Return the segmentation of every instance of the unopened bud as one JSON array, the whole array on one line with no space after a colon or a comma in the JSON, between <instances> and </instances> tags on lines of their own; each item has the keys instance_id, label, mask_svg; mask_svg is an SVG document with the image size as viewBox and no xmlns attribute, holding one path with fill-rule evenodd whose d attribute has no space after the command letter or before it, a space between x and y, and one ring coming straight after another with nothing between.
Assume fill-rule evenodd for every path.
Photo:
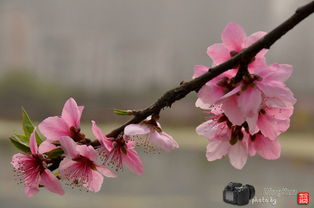
<instances>
[{"instance_id":1,"label":"unopened bud","mask_svg":"<svg viewBox=\"0 0 314 208\"><path fill-rule=\"evenodd\" d=\"M135 111L131 110L124 110L118 109L114 109L114 113L118 115L134 115Z\"/></svg>"}]
</instances>

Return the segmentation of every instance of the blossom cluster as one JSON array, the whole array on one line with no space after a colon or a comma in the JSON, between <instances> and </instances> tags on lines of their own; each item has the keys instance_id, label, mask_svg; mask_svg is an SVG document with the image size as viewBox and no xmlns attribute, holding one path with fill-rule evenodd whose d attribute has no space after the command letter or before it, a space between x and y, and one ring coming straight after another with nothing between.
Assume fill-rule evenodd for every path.
<instances>
[{"instance_id":1,"label":"blossom cluster","mask_svg":"<svg viewBox=\"0 0 314 208\"><path fill-rule=\"evenodd\" d=\"M211 114L208 120L196 128L197 134L206 137L208 141L206 156L209 161L214 161L228 155L230 163L237 169L242 169L247 161L248 155L253 156L257 153L264 158L270 160L278 159L280 156L281 148L278 140L278 136L289 128L290 120L296 100L288 87L284 83L290 76L293 70L292 66L285 64L274 64L268 65L264 57L268 50L262 49L256 56L234 68L225 72L206 83L198 92L198 98L195 105ZM222 42L209 46L207 50L207 55L213 60L213 66L221 64L237 54L264 36L266 32L257 32L247 37L241 26L235 23L229 23L223 31L221 36ZM194 73L193 78L200 76L210 70L208 66L201 65L194 66ZM241 74L240 81L237 76L239 70L246 70Z\"/></svg>"},{"instance_id":2,"label":"blossom cluster","mask_svg":"<svg viewBox=\"0 0 314 208\"><path fill-rule=\"evenodd\" d=\"M24 185L25 196L31 197L43 187L52 192L63 195L64 191L62 182L68 185L79 187L94 192L100 191L104 177L117 178L117 173L125 167L137 175L143 174L144 168L142 161L136 150L137 146L144 146L146 153L160 149L169 152L179 147L176 141L169 135L163 131L157 120L159 116L155 115L149 117L137 124L127 125L119 135L111 136L106 135L97 125L95 121L91 121L91 130L96 140L92 141L81 130L81 117L85 107L79 106L73 98L69 98L64 105L61 116L54 116L46 118L35 127L26 112L23 110L23 125L24 135L15 135L10 138L12 143L23 152L13 155L11 163L20 180ZM196 106L210 114L209 119L196 128L197 134L206 137L208 141L206 156L209 161L213 161L228 155L231 164L238 169L242 169L247 161L248 156L253 156L257 153L266 159L272 160L279 158L281 149L278 136L289 128L290 120L296 100L290 90L286 87L285 82L290 76L293 70L292 66L285 64L267 64L265 58L267 50L263 49L250 60L244 60L237 66L208 81L198 92ZM213 61L212 67L218 65L228 60L264 36L265 32L258 32L247 36L239 24L229 23L222 33L222 42L209 46L206 53ZM211 70L207 66L198 65L194 67L194 79ZM116 110L117 114L128 115L133 111Z\"/></svg>"},{"instance_id":3,"label":"blossom cluster","mask_svg":"<svg viewBox=\"0 0 314 208\"><path fill-rule=\"evenodd\" d=\"M138 124L132 124L126 127L124 132L115 138L108 138L93 120L91 127L93 134L97 139L93 142L82 133L80 121L84 107L77 105L75 99L71 98L66 101L62 111L61 116L55 116L46 118L35 128L27 115L24 115L23 126L25 135L17 135L11 141L24 153L18 153L13 156L11 163L24 186L24 191L26 196L30 197L37 193L41 186L52 192L63 195L64 191L61 182L71 186L82 187L89 191L96 192L100 191L104 177L117 177L116 173L125 166L137 175L143 174L144 170L144 166L138 153L136 152L135 147L141 144L150 149L155 148L163 149L168 152L178 147L177 142L169 135L162 131L160 124L154 118L149 118Z\"/></svg>"}]
</instances>

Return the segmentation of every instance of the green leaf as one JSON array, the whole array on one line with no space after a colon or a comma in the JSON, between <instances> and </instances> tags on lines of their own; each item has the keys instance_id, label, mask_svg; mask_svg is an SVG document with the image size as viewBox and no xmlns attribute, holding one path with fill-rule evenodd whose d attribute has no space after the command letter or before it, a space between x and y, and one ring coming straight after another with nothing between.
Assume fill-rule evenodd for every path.
<instances>
[{"instance_id":1,"label":"green leaf","mask_svg":"<svg viewBox=\"0 0 314 208\"><path fill-rule=\"evenodd\" d=\"M128 110L114 109L114 113L118 115L133 115L134 112L132 110Z\"/></svg>"},{"instance_id":2,"label":"green leaf","mask_svg":"<svg viewBox=\"0 0 314 208\"><path fill-rule=\"evenodd\" d=\"M30 153L30 149L29 146L28 146L22 142L21 142L17 136L12 136L11 138L10 136L10 141L12 142L14 146L23 152L28 153Z\"/></svg>"},{"instance_id":3,"label":"green leaf","mask_svg":"<svg viewBox=\"0 0 314 208\"><path fill-rule=\"evenodd\" d=\"M35 135L38 146L44 141L37 130L36 129Z\"/></svg>"},{"instance_id":4,"label":"green leaf","mask_svg":"<svg viewBox=\"0 0 314 208\"><path fill-rule=\"evenodd\" d=\"M34 130L35 127L28 114L24 108L22 108L22 123L25 136L26 137L21 140L24 141L28 143L29 141L30 136ZM43 141L43 140L37 131L35 133L36 140L38 145L40 145Z\"/></svg>"},{"instance_id":5,"label":"green leaf","mask_svg":"<svg viewBox=\"0 0 314 208\"><path fill-rule=\"evenodd\" d=\"M60 156L64 153L63 149L59 148L52 150L46 153L45 153L48 157L49 158L51 159L56 158Z\"/></svg>"},{"instance_id":6,"label":"green leaf","mask_svg":"<svg viewBox=\"0 0 314 208\"><path fill-rule=\"evenodd\" d=\"M34 129L34 126L28 114L24 108L22 108L22 122L24 133L27 138L29 138Z\"/></svg>"},{"instance_id":7,"label":"green leaf","mask_svg":"<svg viewBox=\"0 0 314 208\"><path fill-rule=\"evenodd\" d=\"M28 144L29 142L29 138L28 138L24 135L20 135L16 134L15 136L18 138L20 138L18 139L24 143Z\"/></svg>"},{"instance_id":8,"label":"green leaf","mask_svg":"<svg viewBox=\"0 0 314 208\"><path fill-rule=\"evenodd\" d=\"M10 137L10 140L14 145L16 147L23 152L28 153L30 152L29 143L30 136L34 130L35 128L35 127L30 118L28 114L24 108L22 108L22 122L23 130L25 135L17 134ZM39 132L36 129L35 135L37 143L37 145L40 145L43 141L42 137L41 137Z\"/></svg>"}]
</instances>

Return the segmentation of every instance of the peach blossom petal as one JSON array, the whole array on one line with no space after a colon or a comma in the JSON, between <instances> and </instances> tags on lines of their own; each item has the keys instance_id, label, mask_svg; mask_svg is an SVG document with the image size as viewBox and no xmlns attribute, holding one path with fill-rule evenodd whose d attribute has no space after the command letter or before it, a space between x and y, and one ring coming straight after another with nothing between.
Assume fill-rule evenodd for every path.
<instances>
[{"instance_id":1,"label":"peach blossom petal","mask_svg":"<svg viewBox=\"0 0 314 208\"><path fill-rule=\"evenodd\" d=\"M50 170L45 169L43 173L41 175L41 180L40 184L45 186L46 189L52 192L62 195L64 194L64 191L59 180L56 178Z\"/></svg>"},{"instance_id":2,"label":"peach blossom petal","mask_svg":"<svg viewBox=\"0 0 314 208\"><path fill-rule=\"evenodd\" d=\"M47 139L48 140L52 142L54 141L58 141L62 136L71 136L70 132L69 131L69 127L65 121L63 119L56 116L54 117L49 117L40 123L38 127L40 131Z\"/></svg>"},{"instance_id":3,"label":"peach blossom petal","mask_svg":"<svg viewBox=\"0 0 314 208\"><path fill-rule=\"evenodd\" d=\"M235 51L240 52L238 51L242 50L242 45L244 42L246 38L246 34L242 27L238 24L234 23L230 22L232 23L228 23L228 24L223 31L221 37L224 44L226 48L227 48L231 51Z\"/></svg>"},{"instance_id":4,"label":"peach blossom petal","mask_svg":"<svg viewBox=\"0 0 314 208\"><path fill-rule=\"evenodd\" d=\"M79 127L80 125L80 119L82 112L83 108L81 107L79 108L76 102L73 98L69 98L66 102L63 108L61 118L67 123L69 127Z\"/></svg>"}]
</instances>

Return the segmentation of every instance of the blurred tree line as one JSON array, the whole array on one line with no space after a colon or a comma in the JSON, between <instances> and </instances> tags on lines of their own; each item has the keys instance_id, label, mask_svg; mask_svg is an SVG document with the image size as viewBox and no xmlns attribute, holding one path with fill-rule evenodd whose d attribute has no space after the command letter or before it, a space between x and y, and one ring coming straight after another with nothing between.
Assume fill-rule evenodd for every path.
<instances>
[{"instance_id":1,"label":"blurred tree line","mask_svg":"<svg viewBox=\"0 0 314 208\"><path fill-rule=\"evenodd\" d=\"M154 86L148 87L145 93L130 92L126 85L124 90L116 90L113 92L106 91L106 89L96 90L82 88L78 86L66 86L53 83L38 79L35 75L30 73L25 70L17 69L13 69L8 73L4 74L0 79L0 120L20 120L21 114L20 110L22 106L29 112L33 120L39 121L49 116L56 115L60 115L63 104L70 96L77 100L78 104L86 106L83 116L83 121L88 122L93 119L101 122L120 123L128 119L122 116L114 115L113 108L124 109L141 109L146 107L157 99L162 93ZM196 98L195 94L188 96L186 99L174 104L174 109L167 109L162 114L163 122L173 125L194 125L203 121L203 117L210 116L194 107L194 102ZM291 131L313 131L314 116L313 113L296 105L295 115L292 118Z\"/></svg>"}]
</instances>

